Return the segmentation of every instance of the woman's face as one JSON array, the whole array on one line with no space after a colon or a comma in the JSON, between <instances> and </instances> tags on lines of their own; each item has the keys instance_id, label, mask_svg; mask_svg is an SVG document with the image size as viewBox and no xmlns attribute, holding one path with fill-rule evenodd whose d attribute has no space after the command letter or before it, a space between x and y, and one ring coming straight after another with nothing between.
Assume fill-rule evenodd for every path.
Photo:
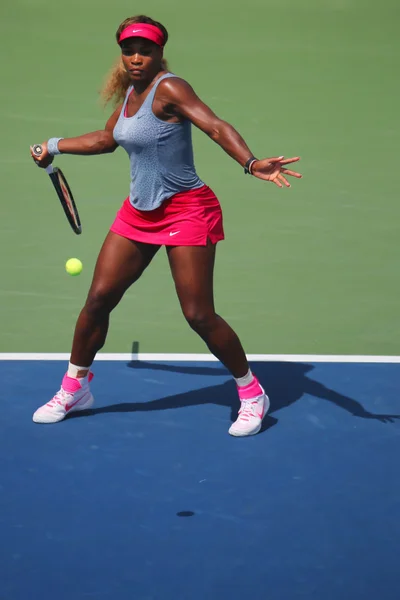
<instances>
[{"instance_id":1,"label":"woman's face","mask_svg":"<svg viewBox=\"0 0 400 600\"><path fill-rule=\"evenodd\" d=\"M126 70L133 81L143 80L155 75L160 70L162 55L162 49L156 44L151 41L144 38L135 37L126 39L121 42L122 60Z\"/></svg>"}]
</instances>

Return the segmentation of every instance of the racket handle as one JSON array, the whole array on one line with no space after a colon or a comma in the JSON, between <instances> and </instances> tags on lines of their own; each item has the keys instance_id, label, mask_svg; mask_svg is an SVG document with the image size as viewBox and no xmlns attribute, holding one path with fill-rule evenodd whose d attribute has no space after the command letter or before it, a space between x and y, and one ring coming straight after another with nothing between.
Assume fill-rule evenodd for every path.
<instances>
[{"instance_id":1,"label":"racket handle","mask_svg":"<svg viewBox=\"0 0 400 600\"><path fill-rule=\"evenodd\" d=\"M43 147L39 144L34 144L32 148L33 152L36 156L40 156L41 155L43 151Z\"/></svg>"},{"instance_id":2,"label":"racket handle","mask_svg":"<svg viewBox=\"0 0 400 600\"><path fill-rule=\"evenodd\" d=\"M39 144L35 144L32 148L33 153L37 156L39 156L41 155L43 151L43 147ZM51 163L50 166L49 164L45 169L45 170L49 175L53 173L54 172L54 168Z\"/></svg>"}]
</instances>

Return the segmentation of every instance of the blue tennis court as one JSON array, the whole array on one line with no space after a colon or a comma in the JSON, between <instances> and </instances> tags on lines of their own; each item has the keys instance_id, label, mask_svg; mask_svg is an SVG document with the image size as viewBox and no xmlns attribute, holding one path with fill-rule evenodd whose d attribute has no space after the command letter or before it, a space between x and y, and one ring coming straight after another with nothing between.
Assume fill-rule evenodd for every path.
<instances>
[{"instance_id":1,"label":"blue tennis court","mask_svg":"<svg viewBox=\"0 0 400 600\"><path fill-rule=\"evenodd\" d=\"M100 599L170 600L239 599L249 595L256 600L308 599L343 600L398 600L398 558L400 551L400 484L398 463L400 444L399 396L400 364L257 362L251 365L270 395L272 408L260 435L243 439L229 437L227 430L238 408L234 382L218 362L97 361L92 389L96 401L94 410L73 415L57 425L34 425L31 413L57 390L66 365L59 361L5 361L0 361L2 388L0 511L1 529L0 600L25 600L31 598L67 600Z\"/></svg>"}]
</instances>

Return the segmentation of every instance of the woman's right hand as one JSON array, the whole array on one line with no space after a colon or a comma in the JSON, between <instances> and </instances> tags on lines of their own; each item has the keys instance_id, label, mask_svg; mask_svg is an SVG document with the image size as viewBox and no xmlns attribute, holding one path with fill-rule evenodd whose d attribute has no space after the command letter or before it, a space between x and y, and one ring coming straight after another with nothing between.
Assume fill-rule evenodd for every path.
<instances>
[{"instance_id":1,"label":"woman's right hand","mask_svg":"<svg viewBox=\"0 0 400 600\"><path fill-rule=\"evenodd\" d=\"M41 168L45 168L50 165L53 161L54 160L54 156L50 155L48 152L47 146L47 142L43 142L41 145L42 149L42 152L40 156L38 156L33 152L33 148L31 145L30 149L31 155L35 163Z\"/></svg>"}]
</instances>

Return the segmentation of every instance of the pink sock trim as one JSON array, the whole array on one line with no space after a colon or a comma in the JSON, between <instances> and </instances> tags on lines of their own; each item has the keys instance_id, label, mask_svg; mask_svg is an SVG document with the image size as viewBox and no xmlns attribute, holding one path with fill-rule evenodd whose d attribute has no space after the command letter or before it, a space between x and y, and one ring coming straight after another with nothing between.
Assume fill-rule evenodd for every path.
<instances>
[{"instance_id":1,"label":"pink sock trim","mask_svg":"<svg viewBox=\"0 0 400 600\"><path fill-rule=\"evenodd\" d=\"M255 375L253 380L248 386L238 387L239 398L242 400L247 400L261 395L264 393L259 383L257 377L256 379Z\"/></svg>"}]
</instances>

